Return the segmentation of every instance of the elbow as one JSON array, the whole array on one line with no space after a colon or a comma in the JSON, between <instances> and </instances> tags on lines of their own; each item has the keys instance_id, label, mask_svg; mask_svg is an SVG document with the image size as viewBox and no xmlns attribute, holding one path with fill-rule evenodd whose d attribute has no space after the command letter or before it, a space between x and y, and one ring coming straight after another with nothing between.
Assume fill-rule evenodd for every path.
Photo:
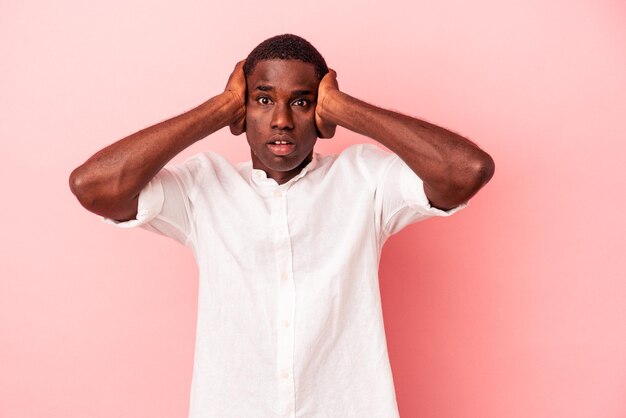
<instances>
[{"instance_id":1,"label":"elbow","mask_svg":"<svg viewBox=\"0 0 626 418\"><path fill-rule=\"evenodd\" d=\"M495 170L495 163L491 156L481 151L480 155L476 157L458 164L448 167L446 179L439 182L431 184L424 184L425 191L432 205L444 210L448 210L468 201L473 196L493 177Z\"/></svg>"},{"instance_id":2,"label":"elbow","mask_svg":"<svg viewBox=\"0 0 626 418\"><path fill-rule=\"evenodd\" d=\"M71 191L84 208L93 211L94 200L96 200L91 196L90 196L87 177L84 173L81 165L72 171L69 177L69 186Z\"/></svg>"},{"instance_id":3,"label":"elbow","mask_svg":"<svg viewBox=\"0 0 626 418\"><path fill-rule=\"evenodd\" d=\"M116 184L110 180L101 179L90 170L81 165L72 171L69 177L69 185L70 189L81 205L86 209L91 212L105 216L102 211L110 206L112 202L119 200L116 194L112 193L110 183Z\"/></svg>"},{"instance_id":4,"label":"elbow","mask_svg":"<svg viewBox=\"0 0 626 418\"><path fill-rule=\"evenodd\" d=\"M80 200L80 196L82 195L83 191L83 186L85 182L83 177L81 174L81 167L77 167L70 173L69 180L69 186L72 193Z\"/></svg>"},{"instance_id":5,"label":"elbow","mask_svg":"<svg viewBox=\"0 0 626 418\"><path fill-rule=\"evenodd\" d=\"M116 186L119 182L116 178L101 178L91 170L80 166L72 171L69 177L69 185L70 189L82 206L89 211L96 214L107 218L119 220L127 220L132 219L136 216L137 210L137 203L138 193L128 198L126 195L119 192L120 188Z\"/></svg>"},{"instance_id":6,"label":"elbow","mask_svg":"<svg viewBox=\"0 0 626 418\"><path fill-rule=\"evenodd\" d=\"M465 200L467 200L475 194L485 185L490 181L494 174L495 170L495 163L492 157L488 153L481 152L481 155L475 158L468 166L463 186L460 188L464 190Z\"/></svg>"},{"instance_id":7,"label":"elbow","mask_svg":"<svg viewBox=\"0 0 626 418\"><path fill-rule=\"evenodd\" d=\"M455 196L455 202L466 202L491 180L495 171L495 163L492 157L488 153L481 152L481 155L469 162L462 174L457 180L452 182L450 189L450 194Z\"/></svg>"},{"instance_id":8,"label":"elbow","mask_svg":"<svg viewBox=\"0 0 626 418\"><path fill-rule=\"evenodd\" d=\"M495 163L492 157L488 154L483 152L481 156L473 163L472 168L473 173L474 183L477 187L477 191L479 189L489 182L493 176L495 171Z\"/></svg>"}]
</instances>

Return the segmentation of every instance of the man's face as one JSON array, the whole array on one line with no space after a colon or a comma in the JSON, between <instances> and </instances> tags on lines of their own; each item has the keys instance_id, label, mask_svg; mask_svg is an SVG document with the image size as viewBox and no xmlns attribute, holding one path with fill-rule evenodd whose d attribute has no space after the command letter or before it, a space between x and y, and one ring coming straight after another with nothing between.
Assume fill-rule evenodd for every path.
<instances>
[{"instance_id":1,"label":"man's face","mask_svg":"<svg viewBox=\"0 0 626 418\"><path fill-rule=\"evenodd\" d=\"M317 140L317 134L315 122L315 110L319 81L316 74L314 65L296 60L267 60L258 62L252 72L247 78L246 135L250 146L253 168L265 171L267 175L281 184L287 181L299 173L303 167L311 161L314 146ZM276 141L288 141L286 145L275 144Z\"/></svg>"}]
</instances>

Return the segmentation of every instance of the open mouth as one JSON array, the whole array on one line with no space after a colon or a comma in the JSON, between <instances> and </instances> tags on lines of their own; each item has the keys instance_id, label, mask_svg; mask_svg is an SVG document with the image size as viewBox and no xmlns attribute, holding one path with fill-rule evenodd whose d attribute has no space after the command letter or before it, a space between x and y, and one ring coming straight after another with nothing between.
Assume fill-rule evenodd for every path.
<instances>
[{"instance_id":1,"label":"open mouth","mask_svg":"<svg viewBox=\"0 0 626 418\"><path fill-rule=\"evenodd\" d=\"M295 150L295 144L289 139L281 139L275 138L277 139L271 139L267 144L273 154L281 156L287 155Z\"/></svg>"},{"instance_id":2,"label":"open mouth","mask_svg":"<svg viewBox=\"0 0 626 418\"><path fill-rule=\"evenodd\" d=\"M280 145L292 144L294 143L288 140L273 140L275 141L270 141L269 144Z\"/></svg>"}]
</instances>

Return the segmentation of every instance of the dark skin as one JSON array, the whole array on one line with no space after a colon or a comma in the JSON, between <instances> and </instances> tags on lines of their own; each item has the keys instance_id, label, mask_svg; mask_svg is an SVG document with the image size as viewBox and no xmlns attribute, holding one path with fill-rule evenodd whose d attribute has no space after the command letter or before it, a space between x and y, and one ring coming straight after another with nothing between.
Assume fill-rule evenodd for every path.
<instances>
[{"instance_id":1,"label":"dark skin","mask_svg":"<svg viewBox=\"0 0 626 418\"><path fill-rule=\"evenodd\" d=\"M335 72L331 70L321 81L316 78L313 64L290 60L273 60L258 62L247 80L243 72L243 60L237 64L223 92L190 111L130 135L96 153L70 174L70 187L83 206L96 214L123 221L136 218L139 193L161 168L176 155L195 142L226 126L236 135L245 132L250 146L253 167L264 171L280 185L295 177L311 159L317 137L332 138L338 125L376 140L401 157L424 182L425 192L432 205L444 209L450 209L466 201L488 182L494 172L494 163L490 156L468 140L452 132L424 121L367 104L339 90ZM270 153L267 142L276 135L284 135L294 142L295 150L288 155L278 156Z\"/></svg>"},{"instance_id":2,"label":"dark skin","mask_svg":"<svg viewBox=\"0 0 626 418\"><path fill-rule=\"evenodd\" d=\"M340 91L337 83L336 72L332 70L317 85L314 65L297 61L261 61L249 76L247 85L249 93L246 112L246 132L252 153L253 167L263 170L280 185L295 176L310 161L317 136L328 138L333 136L337 125L377 140L402 158L423 181L426 195L433 206L444 209L451 209L466 201L478 191L493 176L494 164L490 156L468 140L452 132L426 122L367 104ZM269 156L266 145L268 137L278 132L287 132L296 139L297 151L287 157ZM297 95L293 93L301 91L317 91L317 95ZM315 107L308 105L300 106L298 101L317 102ZM265 97L268 104L259 104Z\"/></svg>"},{"instance_id":3,"label":"dark skin","mask_svg":"<svg viewBox=\"0 0 626 418\"><path fill-rule=\"evenodd\" d=\"M495 170L495 165L493 159L469 140L455 133L430 123L371 105L340 91L338 85L335 71L331 70L321 81L318 90L318 103L316 109L316 122L322 135L332 135L337 125L376 140L398 155L424 182L424 191L432 206L446 210L451 209L468 200L490 180Z\"/></svg>"},{"instance_id":4,"label":"dark skin","mask_svg":"<svg viewBox=\"0 0 626 418\"><path fill-rule=\"evenodd\" d=\"M254 168L265 171L269 177L281 185L297 175L312 158L313 148L317 140L317 132L315 122L315 107L319 82L315 74L315 67L311 64L295 61L274 60L259 62L247 79L248 92L245 127L247 140L251 149L251 158ZM275 136L283 137L295 143L295 149L290 155L278 156L273 154L266 143Z\"/></svg>"}]
</instances>

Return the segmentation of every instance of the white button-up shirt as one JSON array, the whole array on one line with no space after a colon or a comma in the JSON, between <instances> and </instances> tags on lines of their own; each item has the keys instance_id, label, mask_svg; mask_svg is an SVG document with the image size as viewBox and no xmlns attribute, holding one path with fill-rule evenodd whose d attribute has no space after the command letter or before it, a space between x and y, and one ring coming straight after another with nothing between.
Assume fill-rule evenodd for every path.
<instances>
[{"instance_id":1,"label":"white button-up shirt","mask_svg":"<svg viewBox=\"0 0 626 418\"><path fill-rule=\"evenodd\" d=\"M315 152L312 161L296 176L281 186L249 162L234 165L214 152L199 153L182 164L165 167L140 193L137 219L122 223L106 220L122 227L142 227L175 239L192 249L199 267L199 284L197 330L189 416L193 418L383 418L399 417L385 337L378 282L378 269L382 246L387 238L409 224L433 216L447 216L466 205L445 212L430 206L419 177L396 155L368 143L348 146L339 156L322 156Z\"/></svg>"}]
</instances>

